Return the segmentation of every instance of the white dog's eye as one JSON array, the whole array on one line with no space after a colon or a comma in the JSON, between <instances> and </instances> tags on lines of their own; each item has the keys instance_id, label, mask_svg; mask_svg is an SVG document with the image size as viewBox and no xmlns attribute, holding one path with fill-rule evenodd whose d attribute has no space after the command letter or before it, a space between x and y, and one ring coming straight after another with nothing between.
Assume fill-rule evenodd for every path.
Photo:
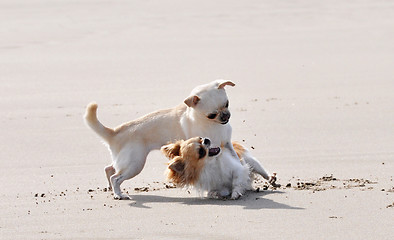
<instances>
[{"instance_id":1,"label":"white dog's eye","mask_svg":"<svg viewBox=\"0 0 394 240\"><path fill-rule=\"evenodd\" d=\"M229 102L228 100L225 106L225 108L228 108L229 106Z\"/></svg>"},{"instance_id":2,"label":"white dog's eye","mask_svg":"<svg viewBox=\"0 0 394 240\"><path fill-rule=\"evenodd\" d=\"M212 113L207 116L209 119L215 119L217 115L217 113Z\"/></svg>"}]
</instances>

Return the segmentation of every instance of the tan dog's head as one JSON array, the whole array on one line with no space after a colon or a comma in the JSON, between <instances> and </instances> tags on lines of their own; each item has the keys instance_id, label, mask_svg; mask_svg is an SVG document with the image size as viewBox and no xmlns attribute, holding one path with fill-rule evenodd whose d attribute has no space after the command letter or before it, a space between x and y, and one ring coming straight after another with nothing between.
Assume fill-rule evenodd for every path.
<instances>
[{"instance_id":1,"label":"tan dog's head","mask_svg":"<svg viewBox=\"0 0 394 240\"><path fill-rule=\"evenodd\" d=\"M210 148L211 141L207 138L195 137L185 141L181 140L164 146L161 149L165 156L170 159L168 169L167 175L168 179L181 186L192 185L198 180L201 171L204 166L204 163L207 157L215 156L220 153L220 148Z\"/></svg>"},{"instance_id":2,"label":"tan dog's head","mask_svg":"<svg viewBox=\"0 0 394 240\"><path fill-rule=\"evenodd\" d=\"M199 86L194 89L189 97L185 99L184 103L189 107L194 109L200 116L215 122L222 124L228 123L231 115L228 109L229 105L229 101L226 93L224 87L228 85L235 86L234 82L227 80L217 80L208 84Z\"/></svg>"}]
</instances>

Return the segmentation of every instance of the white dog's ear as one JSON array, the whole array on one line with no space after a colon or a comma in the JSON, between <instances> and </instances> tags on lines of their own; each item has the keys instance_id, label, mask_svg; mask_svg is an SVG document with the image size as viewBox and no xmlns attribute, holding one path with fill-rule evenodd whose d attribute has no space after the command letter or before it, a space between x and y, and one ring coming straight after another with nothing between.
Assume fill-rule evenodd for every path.
<instances>
[{"instance_id":1,"label":"white dog's ear","mask_svg":"<svg viewBox=\"0 0 394 240\"><path fill-rule=\"evenodd\" d=\"M200 97L196 96L198 95L195 95L191 96L185 99L184 102L188 107L192 107L196 106L199 101L200 101Z\"/></svg>"},{"instance_id":2,"label":"white dog's ear","mask_svg":"<svg viewBox=\"0 0 394 240\"><path fill-rule=\"evenodd\" d=\"M222 89L226 86L228 85L232 86L236 86L235 85L232 81L228 80L220 80L218 81L219 83L218 89Z\"/></svg>"},{"instance_id":3,"label":"white dog's ear","mask_svg":"<svg viewBox=\"0 0 394 240\"><path fill-rule=\"evenodd\" d=\"M161 150L162 152L167 158L172 159L175 157L180 156L180 152L181 142L183 141L178 141L178 142L166 145L161 147Z\"/></svg>"},{"instance_id":4,"label":"white dog's ear","mask_svg":"<svg viewBox=\"0 0 394 240\"><path fill-rule=\"evenodd\" d=\"M171 161L168 167L169 169L175 171L173 172L179 173L183 172L185 168L185 164L183 162L180 157L175 158L173 161Z\"/></svg>"}]
</instances>

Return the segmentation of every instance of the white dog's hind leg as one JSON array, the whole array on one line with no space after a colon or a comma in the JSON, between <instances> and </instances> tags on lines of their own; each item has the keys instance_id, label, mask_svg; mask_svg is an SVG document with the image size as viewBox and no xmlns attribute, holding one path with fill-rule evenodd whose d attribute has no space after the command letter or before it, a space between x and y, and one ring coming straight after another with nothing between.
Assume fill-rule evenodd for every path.
<instances>
[{"instance_id":1,"label":"white dog's hind leg","mask_svg":"<svg viewBox=\"0 0 394 240\"><path fill-rule=\"evenodd\" d=\"M104 168L105 171L109 186L110 191L112 188L111 179L110 181L111 176L115 174L115 170L112 164Z\"/></svg>"},{"instance_id":2,"label":"white dog's hind leg","mask_svg":"<svg viewBox=\"0 0 394 240\"><path fill-rule=\"evenodd\" d=\"M121 183L127 179L120 173L118 174L114 174L116 175L111 176L110 180L113 187L114 199L118 199L120 200L125 199L129 199L129 196L125 194L122 193L120 187Z\"/></svg>"},{"instance_id":3,"label":"white dog's hind leg","mask_svg":"<svg viewBox=\"0 0 394 240\"><path fill-rule=\"evenodd\" d=\"M142 168L131 168L133 169L124 170L123 172L115 174L116 175L111 176L110 180L113 187L114 197L114 199L120 199L118 200L126 199L130 199L130 197L126 194L122 193L121 190L120 186L123 182L124 181L132 178L139 174L141 172Z\"/></svg>"},{"instance_id":4,"label":"white dog's hind leg","mask_svg":"<svg viewBox=\"0 0 394 240\"><path fill-rule=\"evenodd\" d=\"M114 167L116 171L116 174L111 176L110 179L113 189L115 199L129 199L129 196L125 194L122 194L120 187L123 181L133 178L141 172L144 166L146 161L147 153L142 152L141 149L136 148L134 149L128 149L125 151L120 153L115 162Z\"/></svg>"}]
</instances>

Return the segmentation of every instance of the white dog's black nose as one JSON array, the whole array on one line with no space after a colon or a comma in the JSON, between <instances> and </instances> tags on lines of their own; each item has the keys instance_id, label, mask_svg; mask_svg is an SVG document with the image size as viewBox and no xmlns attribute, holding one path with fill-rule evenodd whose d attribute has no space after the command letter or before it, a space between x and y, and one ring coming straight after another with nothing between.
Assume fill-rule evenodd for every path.
<instances>
[{"instance_id":1,"label":"white dog's black nose","mask_svg":"<svg viewBox=\"0 0 394 240\"><path fill-rule=\"evenodd\" d=\"M206 138L203 139L203 144L209 146L211 143L210 139Z\"/></svg>"},{"instance_id":2,"label":"white dog's black nose","mask_svg":"<svg viewBox=\"0 0 394 240\"><path fill-rule=\"evenodd\" d=\"M223 124L224 124L228 122L231 116L232 115L228 112L223 112L222 114L221 112L220 119Z\"/></svg>"}]
</instances>

